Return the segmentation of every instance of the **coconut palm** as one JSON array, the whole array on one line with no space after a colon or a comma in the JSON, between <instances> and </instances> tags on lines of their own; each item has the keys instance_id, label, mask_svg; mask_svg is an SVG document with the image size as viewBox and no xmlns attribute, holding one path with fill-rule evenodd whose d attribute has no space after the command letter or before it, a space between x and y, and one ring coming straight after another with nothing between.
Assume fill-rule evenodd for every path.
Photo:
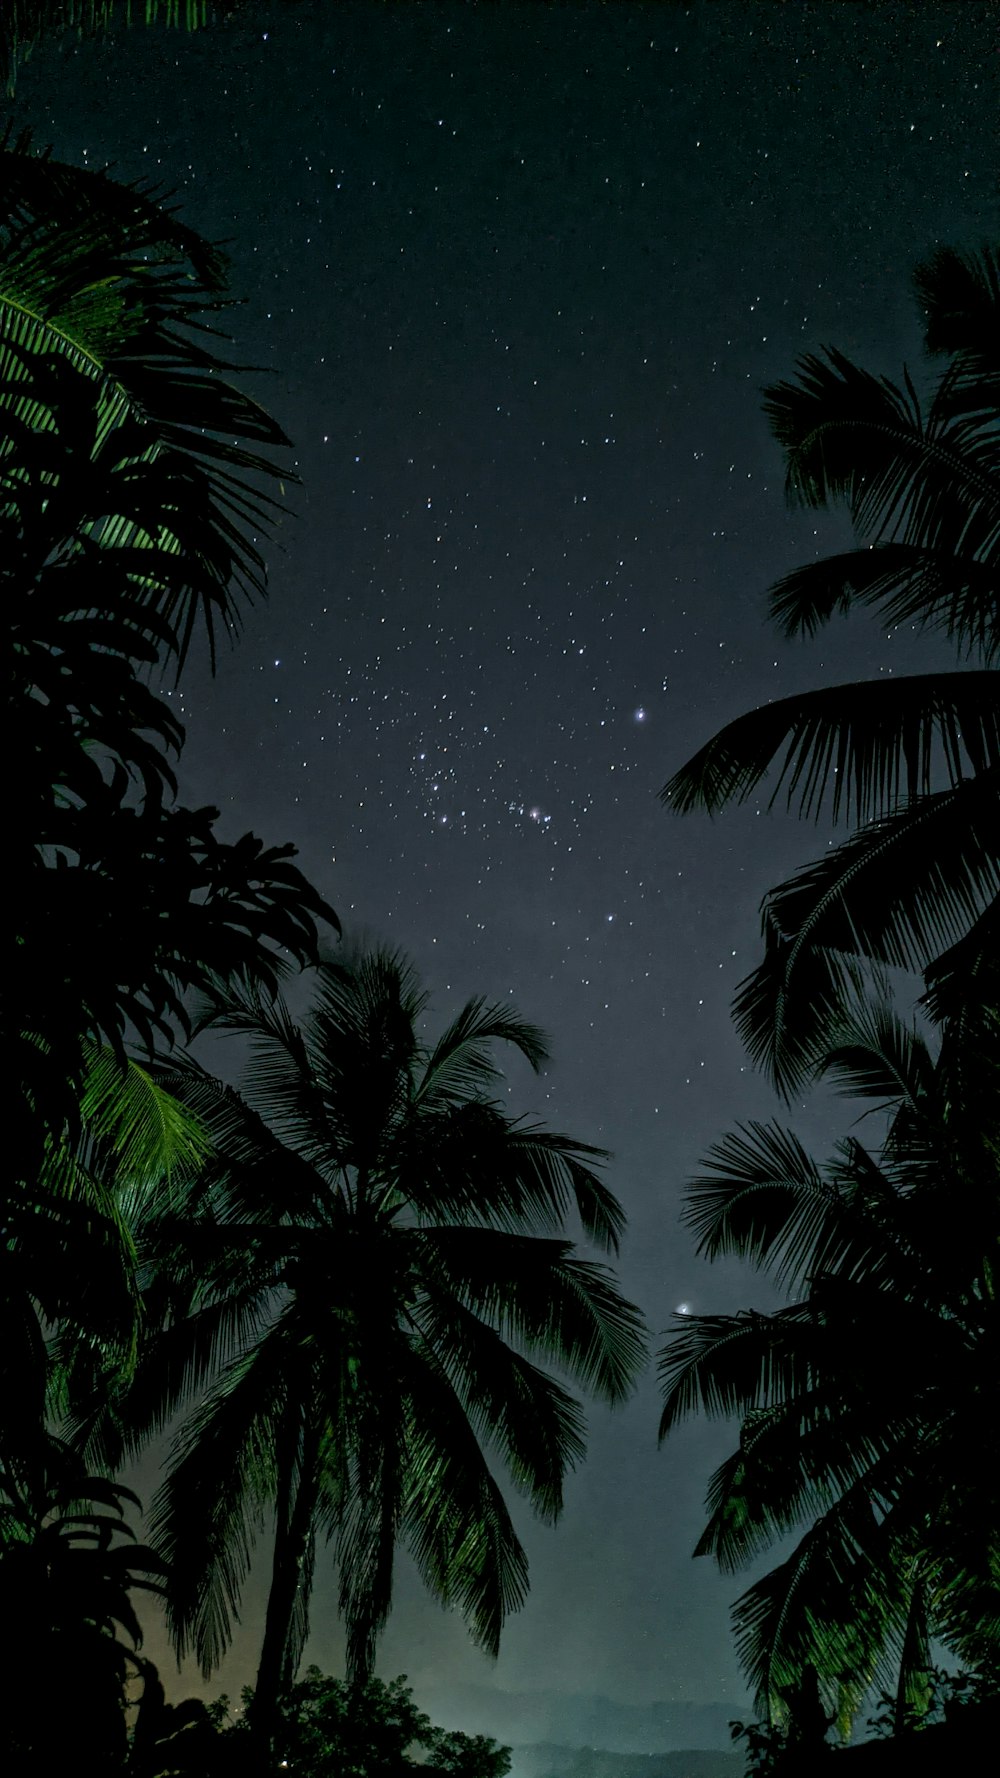
<instances>
[{"instance_id":1,"label":"coconut palm","mask_svg":"<svg viewBox=\"0 0 1000 1778\"><path fill-rule=\"evenodd\" d=\"M769 388L765 408L786 458L788 497L809 507L845 503L859 538L858 548L797 570L771 589L771 616L787 635L812 635L827 621L859 604L877 607L889 624L916 623L943 631L966 664L958 671L837 686L776 701L728 724L669 781L662 794L675 810L718 809L754 795L772 767L771 801L785 791L790 808L861 824L851 838L769 894L763 905L765 960L740 986L734 1012L743 1038L786 1096L807 1076L858 956L914 971L933 970L937 988L960 995L982 956L996 946L1000 868L1000 698L995 670L1000 626L1000 253L989 247L977 256L942 250L915 276L931 349L949 356L926 413L907 374L903 388L858 368L837 351L802 359L798 381Z\"/></svg>"},{"instance_id":2,"label":"coconut palm","mask_svg":"<svg viewBox=\"0 0 1000 1778\"><path fill-rule=\"evenodd\" d=\"M968 1030L933 1059L926 1043L882 1004L857 1000L823 1066L847 1092L893 1114L880 1150L850 1138L824 1167L814 1162L790 1129L755 1123L725 1136L693 1188L685 1216L706 1255L741 1254L789 1290L791 1303L773 1313L687 1317L660 1357L665 1399L660 1436L695 1409L740 1419L740 1444L711 1480L709 1522L697 1548L732 1573L795 1532L800 1538L789 1555L745 1593L734 1609L737 1647L762 1706L769 1710L813 1668L823 1679L827 1704L849 1716L873 1681L896 1688L898 1714L924 1699L932 1634L970 1665L1000 1650L1000 1473L996 1274L1000 1227L997 1014L994 980L975 1045Z\"/></svg>"},{"instance_id":3,"label":"coconut palm","mask_svg":"<svg viewBox=\"0 0 1000 1778\"><path fill-rule=\"evenodd\" d=\"M159 1077L204 1126L217 1157L181 1190L169 1188L144 1234L150 1274L146 1314L162 1331L140 1359L118 1431L100 1411L88 1429L91 1449L114 1463L194 1398L153 1513L153 1541L173 1567L170 1610L179 1653L193 1648L207 1672L225 1651L263 1512L274 1515L275 1544L256 1698L259 1735L270 1737L277 1694L291 1682L304 1643L317 1537L332 1542L352 1676L366 1676L391 1603L395 1547L405 1544L430 1590L462 1612L479 1643L496 1653L504 1617L525 1598L526 1558L489 1460L491 1454L545 1520L559 1516L565 1472L584 1454L582 1409L549 1366L611 1404L627 1395L644 1355L641 1318L604 1266L577 1255L563 1225L573 1211L589 1240L615 1251L624 1213L598 1174L600 1150L514 1118L498 1098L497 1044L509 1045L537 1069L548 1054L541 1034L510 1009L470 1000L435 1044L421 1038L426 997L402 955L371 949L319 966L310 1011L300 1025L282 999L236 989L210 1022L247 1039L250 1054L239 1094L187 1061Z\"/></svg>"}]
</instances>

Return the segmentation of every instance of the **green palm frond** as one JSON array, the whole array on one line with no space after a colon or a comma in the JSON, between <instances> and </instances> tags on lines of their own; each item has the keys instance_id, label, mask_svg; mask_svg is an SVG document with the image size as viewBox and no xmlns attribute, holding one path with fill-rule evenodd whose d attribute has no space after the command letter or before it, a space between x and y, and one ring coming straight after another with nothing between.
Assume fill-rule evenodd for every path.
<instances>
[{"instance_id":1,"label":"green palm frond","mask_svg":"<svg viewBox=\"0 0 1000 1778\"><path fill-rule=\"evenodd\" d=\"M58 438L64 478L72 466L66 396L50 394L45 379L62 367L59 386L68 395L75 381L95 404L95 432L83 464L117 451L117 474L126 498L93 508L88 522L67 534L102 551L149 550L146 572L132 583L146 602L166 619L182 661L199 614L214 656L216 631L238 627L237 591L250 598L264 591L264 563L254 539L266 531L278 506L259 484L279 477L272 458L240 441L271 448L288 444L277 422L225 378L231 366L204 343L213 331L204 320L224 308L225 268L221 252L178 221L152 189L140 183L130 185L33 153L28 135L0 143L3 195L0 205L0 406L15 423ZM129 512L128 479L141 506ZM164 552L177 566L157 565Z\"/></svg>"},{"instance_id":2,"label":"green palm frond","mask_svg":"<svg viewBox=\"0 0 1000 1778\"><path fill-rule=\"evenodd\" d=\"M12 97L19 65L28 59L34 47L45 38L71 32L77 35L95 35L142 20L148 25L161 23L191 32L206 28L211 21L231 16L245 4L245 0L137 0L133 8L133 0L7 0L0 14L0 76Z\"/></svg>"},{"instance_id":3,"label":"green palm frond","mask_svg":"<svg viewBox=\"0 0 1000 1778\"><path fill-rule=\"evenodd\" d=\"M969 776L1000 768L1000 697L997 677L991 671L924 675L825 688L775 701L728 724L667 783L660 796L681 814L700 807L713 814L731 802L744 802L776 766L769 802L772 806L784 788L789 809L818 818L828 804L830 817L867 821L882 818L908 800L948 783L955 786Z\"/></svg>"},{"instance_id":4,"label":"green palm frond","mask_svg":"<svg viewBox=\"0 0 1000 1778\"><path fill-rule=\"evenodd\" d=\"M504 1619L522 1606L527 1595L527 1560L501 1492L488 1467L459 1402L446 1378L424 1363L409 1390L411 1423L402 1530L422 1577L439 1597L461 1610L481 1647L496 1655Z\"/></svg>"},{"instance_id":5,"label":"green palm frond","mask_svg":"<svg viewBox=\"0 0 1000 1778\"><path fill-rule=\"evenodd\" d=\"M391 1367L378 1364L387 1354L376 1354L370 1385L362 1379L363 1404L350 1422L348 1472L333 1545L340 1573L339 1603L346 1634L347 1672L352 1681L369 1677L373 1666L377 1638L387 1621L392 1603L396 1545L402 1532L406 1502L407 1414L411 1392L407 1387L405 1342L390 1333Z\"/></svg>"},{"instance_id":6,"label":"green palm frond","mask_svg":"<svg viewBox=\"0 0 1000 1778\"><path fill-rule=\"evenodd\" d=\"M852 1500L848 1509L838 1506L811 1528L791 1556L740 1596L732 1613L738 1656L760 1704L770 1715L785 1688L795 1685L809 1666L835 1685L841 1677L890 1689L896 1673L890 1640L905 1619L907 1597L888 1552L880 1549L875 1522L863 1495Z\"/></svg>"},{"instance_id":7,"label":"green palm frond","mask_svg":"<svg viewBox=\"0 0 1000 1778\"><path fill-rule=\"evenodd\" d=\"M179 1656L194 1652L206 1676L218 1663L229 1644L256 1537L263 1527L265 1507L274 1494L276 1452L287 1399L287 1351L295 1336L287 1315L248 1353L232 1361L177 1436L169 1475L153 1504L150 1521L153 1546L166 1560L172 1572L167 1614Z\"/></svg>"},{"instance_id":8,"label":"green palm frond","mask_svg":"<svg viewBox=\"0 0 1000 1778\"><path fill-rule=\"evenodd\" d=\"M208 1136L190 1109L168 1093L152 1074L129 1057L122 1061L108 1050L89 1045L87 1052L87 1069L80 1098L80 1114L91 1141L113 1159L115 1175L135 1191L179 1169L189 1171L206 1161L210 1148Z\"/></svg>"},{"instance_id":9,"label":"green palm frond","mask_svg":"<svg viewBox=\"0 0 1000 1778\"><path fill-rule=\"evenodd\" d=\"M564 1475L585 1456L584 1418L579 1402L547 1373L509 1345L493 1328L465 1307L452 1291L429 1289L414 1315L415 1327L440 1370L452 1383L480 1442L497 1450L514 1485L529 1498L541 1519L554 1523L562 1511Z\"/></svg>"}]
</instances>

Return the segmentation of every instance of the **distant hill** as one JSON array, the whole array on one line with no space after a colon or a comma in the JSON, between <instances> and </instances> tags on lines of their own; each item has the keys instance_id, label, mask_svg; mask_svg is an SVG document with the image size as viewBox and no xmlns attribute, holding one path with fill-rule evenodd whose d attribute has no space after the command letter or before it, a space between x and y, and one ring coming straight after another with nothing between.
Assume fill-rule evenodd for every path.
<instances>
[{"instance_id":1,"label":"distant hill","mask_svg":"<svg viewBox=\"0 0 1000 1778\"><path fill-rule=\"evenodd\" d=\"M715 1749L676 1750L645 1754L624 1753L588 1747L570 1747L548 1742L512 1748L512 1778L743 1778L745 1762L743 1752Z\"/></svg>"},{"instance_id":2,"label":"distant hill","mask_svg":"<svg viewBox=\"0 0 1000 1778\"><path fill-rule=\"evenodd\" d=\"M659 1701L639 1705L625 1704L597 1695L510 1691L492 1687L463 1685L455 1687L422 1686L419 1701L433 1719L470 1733L483 1733L524 1751L540 1745L560 1750L568 1757L588 1748L660 1758L665 1750L706 1749L733 1752L729 1724L734 1719L745 1720L753 1716L752 1704L746 1698L724 1702ZM540 1768L533 1764L528 1778L545 1778Z\"/></svg>"}]
</instances>

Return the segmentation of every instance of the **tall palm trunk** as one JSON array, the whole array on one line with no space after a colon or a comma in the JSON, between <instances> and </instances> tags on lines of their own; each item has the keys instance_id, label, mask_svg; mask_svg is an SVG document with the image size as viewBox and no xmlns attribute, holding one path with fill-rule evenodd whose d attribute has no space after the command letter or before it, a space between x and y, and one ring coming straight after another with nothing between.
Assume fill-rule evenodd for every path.
<instances>
[{"instance_id":1,"label":"tall palm trunk","mask_svg":"<svg viewBox=\"0 0 1000 1778\"><path fill-rule=\"evenodd\" d=\"M302 1646L294 1628L297 1606L305 1616L312 1577L312 1557L318 1488L319 1431L313 1419L307 1416L301 1432L297 1463L289 1462L282 1473L277 1507L272 1575L266 1610L264 1632L253 1703L253 1727L257 1750L256 1767L261 1773L269 1771L279 1719L279 1704L282 1695L293 1682Z\"/></svg>"}]
</instances>

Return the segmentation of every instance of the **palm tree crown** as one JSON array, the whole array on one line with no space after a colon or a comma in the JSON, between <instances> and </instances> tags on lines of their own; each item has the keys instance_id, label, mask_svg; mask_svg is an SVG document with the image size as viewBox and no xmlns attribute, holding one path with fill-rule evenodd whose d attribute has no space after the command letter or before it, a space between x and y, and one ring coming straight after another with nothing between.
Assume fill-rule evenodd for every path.
<instances>
[{"instance_id":1,"label":"palm tree crown","mask_svg":"<svg viewBox=\"0 0 1000 1778\"><path fill-rule=\"evenodd\" d=\"M801 360L799 381L769 388L765 407L786 457L788 496L811 507L846 503L858 534L860 547L790 573L771 592L771 615L787 635L813 635L829 618L858 604L876 605L891 625L913 621L945 632L967 664L963 670L833 687L784 699L736 719L703 747L668 783L662 795L679 812L700 806L711 812L752 795L773 767L772 802L783 790L802 814L839 816L862 824L851 838L768 895L763 906L765 960L739 988L735 1017L750 1050L786 1095L800 1086L823 1043L823 1024L839 1004L858 956L912 970L933 970L937 987L960 994L986 952L995 949L1000 886L1000 700L995 672L1000 626L1000 252L989 247L976 257L943 250L916 273L930 349L950 355L926 413L908 376L902 388L860 369L838 352Z\"/></svg>"},{"instance_id":2,"label":"palm tree crown","mask_svg":"<svg viewBox=\"0 0 1000 1778\"><path fill-rule=\"evenodd\" d=\"M791 1290L792 1302L773 1313L689 1317L661 1355L665 1402L660 1435L693 1409L740 1418L739 1446L713 1477L709 1493L711 1518L697 1548L732 1573L794 1531L801 1537L789 1556L740 1598L733 1613L740 1656L766 1709L811 1668L822 1676L829 1702L849 1716L873 1681L896 1686L900 1716L926 1685L932 1633L971 1666L1000 1647L996 1266L1000 1226L997 1210L997 1032L995 1010L980 1027L978 1041L946 1042L936 1063L924 1043L882 1004L858 1002L823 1065L849 1092L894 1113L880 1151L850 1138L822 1168L783 1126L755 1124L731 1133L711 1152L709 1169L694 1184L686 1217L706 1254L741 1253Z\"/></svg>"},{"instance_id":3,"label":"palm tree crown","mask_svg":"<svg viewBox=\"0 0 1000 1778\"><path fill-rule=\"evenodd\" d=\"M624 1213L597 1173L600 1150L514 1118L497 1100L496 1044L509 1043L537 1069L547 1055L543 1036L509 1009L471 1000L434 1045L419 1036L426 997L402 956L377 950L320 965L309 1016L299 1025L281 999L234 991L211 1023L244 1036L250 1053L239 1094L188 1062L162 1077L196 1115L217 1149L216 1161L166 1190L144 1234L151 1270L147 1311L162 1329L140 1360L128 1410L134 1443L196 1393L202 1398L181 1431L155 1514L155 1542L174 1567L172 1614L177 1641L211 1667L226 1648L261 1513L275 1515L276 1549L257 1696L260 1710L292 1679L304 1640L316 1535L333 1541L352 1674L366 1674L391 1603L394 1548L405 1543L432 1592L461 1610L479 1643L495 1653L505 1615L525 1598L526 1558L488 1459L491 1453L544 1519L559 1515L565 1474L584 1453L581 1406L548 1365L611 1404L626 1397L645 1354L641 1320L605 1266L577 1256L563 1229L571 1210L597 1246L616 1251Z\"/></svg>"}]
</instances>

